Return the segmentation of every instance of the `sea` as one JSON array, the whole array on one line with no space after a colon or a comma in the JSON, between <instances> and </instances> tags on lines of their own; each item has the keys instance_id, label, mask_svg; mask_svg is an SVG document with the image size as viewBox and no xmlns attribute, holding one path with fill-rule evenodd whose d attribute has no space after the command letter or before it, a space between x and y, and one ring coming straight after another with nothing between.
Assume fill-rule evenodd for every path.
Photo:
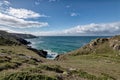
<instances>
[{"instance_id":1,"label":"sea","mask_svg":"<svg viewBox=\"0 0 120 80\"><path fill-rule=\"evenodd\" d=\"M53 59L59 54L66 54L66 53L77 49L87 44L94 39L99 38L106 38L111 36L39 36L38 38L26 39L26 40L31 42L32 43L28 46L32 46L34 48L41 50L41 49L47 51L48 53L47 58L49 59Z\"/></svg>"}]
</instances>

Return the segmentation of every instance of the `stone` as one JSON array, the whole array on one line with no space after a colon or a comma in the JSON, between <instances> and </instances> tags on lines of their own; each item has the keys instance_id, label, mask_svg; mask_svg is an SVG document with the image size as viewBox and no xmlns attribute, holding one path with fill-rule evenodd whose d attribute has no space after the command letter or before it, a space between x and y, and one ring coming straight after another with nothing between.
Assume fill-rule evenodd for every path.
<instances>
[{"instance_id":1,"label":"stone","mask_svg":"<svg viewBox=\"0 0 120 80\"><path fill-rule=\"evenodd\" d=\"M114 45L113 49L116 50L120 50L120 44L115 44L117 45Z\"/></svg>"}]
</instances>

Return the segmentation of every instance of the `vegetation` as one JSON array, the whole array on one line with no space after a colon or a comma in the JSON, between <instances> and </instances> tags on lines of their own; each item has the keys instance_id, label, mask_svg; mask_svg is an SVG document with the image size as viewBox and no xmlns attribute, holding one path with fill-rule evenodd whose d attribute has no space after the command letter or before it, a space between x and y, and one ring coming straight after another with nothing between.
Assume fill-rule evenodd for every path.
<instances>
[{"instance_id":1,"label":"vegetation","mask_svg":"<svg viewBox=\"0 0 120 80\"><path fill-rule=\"evenodd\" d=\"M73 72L76 73L81 77L89 80L116 80L116 79L112 77L107 74L101 73L101 76L98 76L98 77L94 75L88 73L81 70L79 71Z\"/></svg>"},{"instance_id":2,"label":"vegetation","mask_svg":"<svg viewBox=\"0 0 120 80\"><path fill-rule=\"evenodd\" d=\"M45 75L37 74L33 73L35 74L32 74L28 72L16 72L18 73L14 73L7 75L0 80L56 80L56 79Z\"/></svg>"},{"instance_id":3,"label":"vegetation","mask_svg":"<svg viewBox=\"0 0 120 80\"><path fill-rule=\"evenodd\" d=\"M52 71L59 73L63 73L64 71L64 69L58 65L48 65L50 66L46 65L42 65L41 67L40 65L40 68L45 70Z\"/></svg>"},{"instance_id":4,"label":"vegetation","mask_svg":"<svg viewBox=\"0 0 120 80\"><path fill-rule=\"evenodd\" d=\"M0 80L119 80L120 78L119 73L120 75L120 36L116 36L111 38L101 39L97 39L92 41L88 44L79 49L60 56L55 59L57 60L48 60L40 56L38 53L36 55L37 50L33 51L33 50L28 49L28 46L24 44L17 40L19 38L14 37L9 34L5 32L0 32L1 36L0 34Z\"/></svg>"}]
</instances>

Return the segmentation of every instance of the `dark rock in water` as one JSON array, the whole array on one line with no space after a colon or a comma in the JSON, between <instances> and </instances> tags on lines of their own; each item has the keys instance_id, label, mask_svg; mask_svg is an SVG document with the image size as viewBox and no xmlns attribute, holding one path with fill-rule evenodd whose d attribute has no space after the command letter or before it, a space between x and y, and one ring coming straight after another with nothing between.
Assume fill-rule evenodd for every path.
<instances>
[{"instance_id":1,"label":"dark rock in water","mask_svg":"<svg viewBox=\"0 0 120 80\"><path fill-rule=\"evenodd\" d=\"M57 55L55 59L55 60L59 60L58 59L60 56L61 55Z\"/></svg>"},{"instance_id":2,"label":"dark rock in water","mask_svg":"<svg viewBox=\"0 0 120 80\"><path fill-rule=\"evenodd\" d=\"M27 49L34 51L36 53L41 56L45 58L47 57L47 51L34 49L35 48L28 47Z\"/></svg>"},{"instance_id":3,"label":"dark rock in water","mask_svg":"<svg viewBox=\"0 0 120 80\"><path fill-rule=\"evenodd\" d=\"M21 43L25 45L30 44L32 43L30 42L29 42L22 38L18 38L15 40L17 40Z\"/></svg>"},{"instance_id":4,"label":"dark rock in water","mask_svg":"<svg viewBox=\"0 0 120 80\"><path fill-rule=\"evenodd\" d=\"M38 51L42 53L45 55L46 57L47 55L47 51L41 50Z\"/></svg>"}]
</instances>

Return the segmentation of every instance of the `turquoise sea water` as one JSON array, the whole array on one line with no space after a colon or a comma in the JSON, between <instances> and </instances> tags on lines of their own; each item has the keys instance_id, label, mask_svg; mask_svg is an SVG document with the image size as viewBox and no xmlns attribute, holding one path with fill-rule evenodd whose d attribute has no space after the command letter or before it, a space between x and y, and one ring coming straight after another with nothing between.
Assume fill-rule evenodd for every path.
<instances>
[{"instance_id":1,"label":"turquoise sea water","mask_svg":"<svg viewBox=\"0 0 120 80\"><path fill-rule=\"evenodd\" d=\"M69 52L71 51L79 48L90 42L92 40L98 38L104 38L108 36L43 36L41 37L40 37L32 39L26 39L32 43L31 45L33 48L42 49L48 51L48 55L49 53L48 57L52 58L56 56L56 54L65 54L63 53Z\"/></svg>"}]
</instances>

